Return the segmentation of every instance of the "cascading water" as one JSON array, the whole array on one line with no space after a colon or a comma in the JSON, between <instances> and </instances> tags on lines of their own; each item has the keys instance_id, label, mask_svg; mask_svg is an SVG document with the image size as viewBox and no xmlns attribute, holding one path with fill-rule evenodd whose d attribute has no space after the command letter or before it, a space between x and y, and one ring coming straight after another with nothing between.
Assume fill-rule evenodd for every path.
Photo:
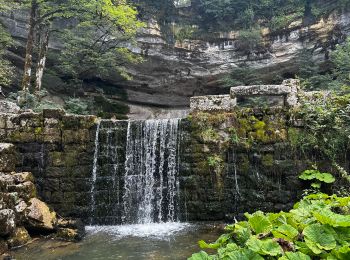
<instances>
[{"instance_id":1,"label":"cascading water","mask_svg":"<svg viewBox=\"0 0 350 260\"><path fill-rule=\"evenodd\" d=\"M124 204L123 223L135 223L142 224L158 222L177 221L178 219L178 178L177 174L178 170L178 159L179 119L169 119L165 120L130 121L128 124L124 186L124 194L123 198Z\"/></svg>"},{"instance_id":2,"label":"cascading water","mask_svg":"<svg viewBox=\"0 0 350 260\"><path fill-rule=\"evenodd\" d=\"M179 195L179 181L178 177L179 159L179 125L180 119L165 119L163 120L129 121L120 121L102 120L97 127L92 175L91 200L91 225L143 224L173 222L178 221Z\"/></svg>"}]
</instances>

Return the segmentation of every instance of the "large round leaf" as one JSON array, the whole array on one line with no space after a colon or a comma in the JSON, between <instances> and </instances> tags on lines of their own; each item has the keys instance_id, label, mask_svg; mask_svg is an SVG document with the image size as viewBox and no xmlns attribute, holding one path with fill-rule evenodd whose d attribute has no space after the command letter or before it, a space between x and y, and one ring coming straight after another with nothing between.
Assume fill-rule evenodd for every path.
<instances>
[{"instance_id":1,"label":"large round leaf","mask_svg":"<svg viewBox=\"0 0 350 260\"><path fill-rule=\"evenodd\" d=\"M262 212L259 211L250 216L248 221L253 231L257 234L263 233L267 233L271 232L272 228L272 224L269 220Z\"/></svg>"},{"instance_id":2,"label":"large round leaf","mask_svg":"<svg viewBox=\"0 0 350 260\"><path fill-rule=\"evenodd\" d=\"M317 224L313 224L308 226L304 229L303 233L305 237L305 241L307 245L315 254L319 254L322 253L322 250L331 250L335 248L336 246L336 241L334 236L333 235L331 230L327 227L318 223Z\"/></svg>"},{"instance_id":3,"label":"large round leaf","mask_svg":"<svg viewBox=\"0 0 350 260\"><path fill-rule=\"evenodd\" d=\"M279 260L311 260L311 258L307 255L300 252L286 252L286 254L278 259Z\"/></svg>"},{"instance_id":4,"label":"large round leaf","mask_svg":"<svg viewBox=\"0 0 350 260\"><path fill-rule=\"evenodd\" d=\"M267 255L274 256L281 255L283 251L279 244L275 241L271 239L260 240L258 239L254 236L253 236L247 241L246 245L249 249L261 255Z\"/></svg>"},{"instance_id":5,"label":"large round leaf","mask_svg":"<svg viewBox=\"0 0 350 260\"><path fill-rule=\"evenodd\" d=\"M193 254L188 260L211 260L215 259L213 257L208 255L206 252L202 251L201 252Z\"/></svg>"},{"instance_id":6,"label":"large round leaf","mask_svg":"<svg viewBox=\"0 0 350 260\"><path fill-rule=\"evenodd\" d=\"M293 241L298 235L299 233L297 229L288 224L284 224L279 226L272 231L273 236L276 238L281 238L289 241Z\"/></svg>"}]
</instances>

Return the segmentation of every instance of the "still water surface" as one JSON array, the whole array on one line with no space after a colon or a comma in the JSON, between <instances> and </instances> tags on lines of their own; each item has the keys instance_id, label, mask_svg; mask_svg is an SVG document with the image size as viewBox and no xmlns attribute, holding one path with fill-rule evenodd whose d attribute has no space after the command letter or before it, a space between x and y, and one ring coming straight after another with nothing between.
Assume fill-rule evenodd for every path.
<instances>
[{"instance_id":1,"label":"still water surface","mask_svg":"<svg viewBox=\"0 0 350 260\"><path fill-rule=\"evenodd\" d=\"M87 227L87 236L81 243L69 243L51 240L39 240L12 253L16 260L94 260L117 259L161 260L166 259L174 260L187 259L191 254L200 250L197 242L202 239L210 242L215 241L222 230L222 224L208 224L165 223L161 224L132 225L120 226L111 226Z\"/></svg>"}]
</instances>

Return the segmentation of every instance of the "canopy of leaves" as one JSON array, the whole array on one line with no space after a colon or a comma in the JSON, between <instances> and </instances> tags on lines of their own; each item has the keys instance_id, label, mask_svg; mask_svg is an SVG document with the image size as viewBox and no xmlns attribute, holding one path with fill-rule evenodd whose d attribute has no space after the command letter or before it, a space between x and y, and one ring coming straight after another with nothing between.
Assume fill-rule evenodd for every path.
<instances>
[{"instance_id":1,"label":"canopy of leaves","mask_svg":"<svg viewBox=\"0 0 350 260\"><path fill-rule=\"evenodd\" d=\"M292 260L329 259L348 259L350 251L349 249L350 231L350 215L347 215L350 204L350 197L338 197L335 195L330 196L325 194L320 193L304 197L301 201L295 204L294 209L289 212L271 213L265 214L259 211L253 214L246 214L248 220L229 225L226 228L227 233L221 236L216 242L208 244L203 241L199 242L202 249L208 248L217 250L215 255L210 255L204 251L192 255L191 260L216 259L271 259ZM336 208L337 212L333 212Z\"/></svg>"},{"instance_id":2,"label":"canopy of leaves","mask_svg":"<svg viewBox=\"0 0 350 260\"><path fill-rule=\"evenodd\" d=\"M141 61L140 57L133 54L130 50L135 36L138 29L144 25L137 18L138 12L125 1L119 1L117 6L110 0L104 0L91 3L84 12L84 16L79 18L78 25L71 29L67 29L62 33L58 35L66 45L60 57L60 68L62 72L75 79L83 77L89 77L92 73L96 76L101 77L111 74L113 75L118 74L124 77L128 78L124 65L131 63L136 63Z\"/></svg>"}]
</instances>

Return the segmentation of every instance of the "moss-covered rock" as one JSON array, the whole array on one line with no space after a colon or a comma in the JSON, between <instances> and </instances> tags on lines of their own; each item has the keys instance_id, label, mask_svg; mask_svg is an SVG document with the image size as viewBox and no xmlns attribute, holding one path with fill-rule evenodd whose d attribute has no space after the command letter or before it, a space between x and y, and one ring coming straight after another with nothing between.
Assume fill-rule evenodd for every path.
<instances>
[{"instance_id":1,"label":"moss-covered rock","mask_svg":"<svg viewBox=\"0 0 350 260\"><path fill-rule=\"evenodd\" d=\"M27 230L23 227L17 227L10 237L7 241L8 244L10 248L13 248L22 246L28 243L31 239L31 238Z\"/></svg>"},{"instance_id":2,"label":"moss-covered rock","mask_svg":"<svg viewBox=\"0 0 350 260\"><path fill-rule=\"evenodd\" d=\"M45 203L36 198L33 198L29 201L30 205L28 208L28 215L27 213L28 221L28 225L27 223L28 228L36 230L53 231L55 227L57 221L56 217L56 213L49 208Z\"/></svg>"}]
</instances>

